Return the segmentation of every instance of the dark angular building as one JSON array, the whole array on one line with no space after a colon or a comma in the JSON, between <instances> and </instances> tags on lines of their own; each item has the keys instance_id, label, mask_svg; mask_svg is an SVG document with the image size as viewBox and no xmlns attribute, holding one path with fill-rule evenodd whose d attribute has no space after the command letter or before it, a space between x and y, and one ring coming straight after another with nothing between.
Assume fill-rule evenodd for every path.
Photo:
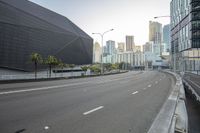
<instances>
[{"instance_id":1,"label":"dark angular building","mask_svg":"<svg viewBox=\"0 0 200 133\"><path fill-rule=\"evenodd\" d=\"M40 53L43 57L47 57L49 55L53 55L60 59L64 62L70 64L92 64L93 42L92 38L83 31L67 18L45 8L26 0L0 0L0 67L29 71L33 71L33 65L30 61L30 54L34 52Z\"/></svg>"}]
</instances>

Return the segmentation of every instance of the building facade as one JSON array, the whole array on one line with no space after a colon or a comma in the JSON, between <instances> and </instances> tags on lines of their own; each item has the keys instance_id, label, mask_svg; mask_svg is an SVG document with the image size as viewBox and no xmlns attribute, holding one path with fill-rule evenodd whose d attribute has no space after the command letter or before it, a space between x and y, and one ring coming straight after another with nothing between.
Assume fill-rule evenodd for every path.
<instances>
[{"instance_id":1,"label":"building facade","mask_svg":"<svg viewBox=\"0 0 200 133\"><path fill-rule=\"evenodd\" d=\"M102 48L101 48L99 43L97 41L96 43L95 41L94 45L93 49L94 47L93 52L93 63L100 63L101 62Z\"/></svg>"},{"instance_id":2,"label":"building facade","mask_svg":"<svg viewBox=\"0 0 200 133\"><path fill-rule=\"evenodd\" d=\"M133 51L135 46L134 40L134 36L126 36L126 51Z\"/></svg>"},{"instance_id":3,"label":"building facade","mask_svg":"<svg viewBox=\"0 0 200 133\"><path fill-rule=\"evenodd\" d=\"M161 44L162 42L162 24L161 24L157 22L150 21L149 24L149 41L150 41L156 44Z\"/></svg>"},{"instance_id":4,"label":"building facade","mask_svg":"<svg viewBox=\"0 0 200 133\"><path fill-rule=\"evenodd\" d=\"M198 74L199 74L200 68L200 16L200 1L198 0L172 0L171 3L170 15L171 17L171 48L172 60L172 64L174 71L185 71L192 72Z\"/></svg>"},{"instance_id":5,"label":"building facade","mask_svg":"<svg viewBox=\"0 0 200 133\"><path fill-rule=\"evenodd\" d=\"M110 55L114 55L115 51L116 51L115 46L115 41L109 40L107 41L106 42L107 53Z\"/></svg>"},{"instance_id":6,"label":"building facade","mask_svg":"<svg viewBox=\"0 0 200 133\"><path fill-rule=\"evenodd\" d=\"M93 55L93 42L92 38L83 31L71 21L65 17L31 2L26 0L22 0L18 1L14 0L0 0L0 67L22 70L27 71L32 71L34 67L30 60L31 53L36 52L41 54L45 59L48 55L52 55L60 59L65 63L70 64L91 64ZM43 68L40 65L39 68Z\"/></svg>"},{"instance_id":7,"label":"building facade","mask_svg":"<svg viewBox=\"0 0 200 133\"><path fill-rule=\"evenodd\" d=\"M164 52L169 52L170 50L170 24L166 25L164 25L163 30L163 42L164 48Z\"/></svg>"},{"instance_id":8,"label":"building facade","mask_svg":"<svg viewBox=\"0 0 200 133\"><path fill-rule=\"evenodd\" d=\"M117 48L119 52L124 52L125 50L125 43L121 42L119 43L118 44L118 48Z\"/></svg>"}]
</instances>

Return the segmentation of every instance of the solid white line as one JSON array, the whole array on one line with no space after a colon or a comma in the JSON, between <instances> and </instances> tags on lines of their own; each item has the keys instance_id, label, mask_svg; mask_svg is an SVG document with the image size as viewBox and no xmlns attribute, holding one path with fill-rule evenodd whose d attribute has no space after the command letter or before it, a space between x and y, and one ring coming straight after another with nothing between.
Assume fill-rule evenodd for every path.
<instances>
[{"instance_id":1,"label":"solid white line","mask_svg":"<svg viewBox=\"0 0 200 133\"><path fill-rule=\"evenodd\" d=\"M38 88L29 89L23 90L10 91L4 92L0 92L0 95L10 94L17 93L27 92L36 91L45 90L59 88L71 86L85 84L90 82L83 82L81 83L75 83L63 85L55 86L44 87Z\"/></svg>"},{"instance_id":2,"label":"solid white line","mask_svg":"<svg viewBox=\"0 0 200 133\"><path fill-rule=\"evenodd\" d=\"M133 95L138 93L138 91L136 91L132 93Z\"/></svg>"},{"instance_id":3,"label":"solid white line","mask_svg":"<svg viewBox=\"0 0 200 133\"><path fill-rule=\"evenodd\" d=\"M91 113L101 109L105 107L104 106L100 106L96 108L91 110L84 113L83 114L83 115L87 115Z\"/></svg>"},{"instance_id":4,"label":"solid white line","mask_svg":"<svg viewBox=\"0 0 200 133\"><path fill-rule=\"evenodd\" d=\"M148 85L149 89L152 85L150 85L152 84Z\"/></svg>"}]
</instances>

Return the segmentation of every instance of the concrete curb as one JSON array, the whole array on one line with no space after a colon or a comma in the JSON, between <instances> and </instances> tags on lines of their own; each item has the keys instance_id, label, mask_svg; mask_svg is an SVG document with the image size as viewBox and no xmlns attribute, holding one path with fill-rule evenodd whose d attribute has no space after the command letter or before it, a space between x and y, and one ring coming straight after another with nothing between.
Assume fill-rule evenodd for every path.
<instances>
[{"instance_id":1,"label":"concrete curb","mask_svg":"<svg viewBox=\"0 0 200 133\"><path fill-rule=\"evenodd\" d=\"M188 131L188 118L185 103L185 90L184 92L182 81L180 76L174 73L167 71L163 71L170 74L174 76L176 79L177 80L175 85L171 93L161 109L150 128L148 132L149 133L187 133Z\"/></svg>"}]
</instances>

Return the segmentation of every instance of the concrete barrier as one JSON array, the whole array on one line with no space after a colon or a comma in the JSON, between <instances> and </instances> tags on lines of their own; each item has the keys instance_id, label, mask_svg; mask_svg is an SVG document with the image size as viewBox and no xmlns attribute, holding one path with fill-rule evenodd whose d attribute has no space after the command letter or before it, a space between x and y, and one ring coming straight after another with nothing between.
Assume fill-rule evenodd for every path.
<instances>
[{"instance_id":1,"label":"concrete barrier","mask_svg":"<svg viewBox=\"0 0 200 133\"><path fill-rule=\"evenodd\" d=\"M161 109L150 128L148 132L149 133L188 133L188 118L185 103L185 92L183 86L182 80L180 76L179 75L169 71L163 71L172 75L176 78L176 83L171 93Z\"/></svg>"}]
</instances>

